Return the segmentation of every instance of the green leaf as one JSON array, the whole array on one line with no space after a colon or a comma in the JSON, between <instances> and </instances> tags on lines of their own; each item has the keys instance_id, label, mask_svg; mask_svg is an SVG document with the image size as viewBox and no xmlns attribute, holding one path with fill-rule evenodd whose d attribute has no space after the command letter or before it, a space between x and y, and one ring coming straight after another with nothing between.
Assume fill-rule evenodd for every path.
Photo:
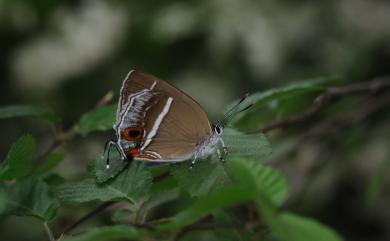
<instances>
[{"instance_id":1,"label":"green leaf","mask_svg":"<svg viewBox=\"0 0 390 241\"><path fill-rule=\"evenodd\" d=\"M59 206L58 202L50 191L48 185L43 181L39 178L35 177L28 177L21 180L12 185L7 195L5 196L0 196L3 200L2 201L6 203L6 207L0 215L5 215L32 216L36 217L44 221L49 221L53 219Z\"/></svg>"},{"instance_id":2,"label":"green leaf","mask_svg":"<svg viewBox=\"0 0 390 241\"><path fill-rule=\"evenodd\" d=\"M149 210L176 199L179 197L179 192L177 188L159 193L158 193L152 196L143 204L142 208L146 210Z\"/></svg>"},{"instance_id":3,"label":"green leaf","mask_svg":"<svg viewBox=\"0 0 390 241\"><path fill-rule=\"evenodd\" d=\"M134 204L137 204L138 199L147 193L152 183L152 176L148 170L142 162L132 162L127 168L113 179L107 182L100 184L95 181L94 178L87 178L78 182L64 185L58 188L58 196L62 201L71 202L87 202L95 200L105 201L122 199Z\"/></svg>"},{"instance_id":4,"label":"green leaf","mask_svg":"<svg viewBox=\"0 0 390 241\"><path fill-rule=\"evenodd\" d=\"M42 107L23 105L9 105L11 106L6 106L0 107L0 119L10 118L15 117L19 117L30 116L43 118L50 121L54 123L58 123L59 119L54 113L47 109Z\"/></svg>"},{"instance_id":5,"label":"green leaf","mask_svg":"<svg viewBox=\"0 0 390 241\"><path fill-rule=\"evenodd\" d=\"M39 175L41 175L49 171L59 164L64 158L64 154L60 153L57 153L53 152L55 153L50 153L49 155L43 163L35 170L34 174Z\"/></svg>"},{"instance_id":6,"label":"green leaf","mask_svg":"<svg viewBox=\"0 0 390 241\"><path fill-rule=\"evenodd\" d=\"M219 161L209 159L203 160L199 160L195 166L189 171L190 161L177 164L172 168L171 173L175 178L179 184L180 188L188 192L191 196L195 196L199 197L204 196L215 190L219 189L224 186L230 181L228 176L224 169L223 164Z\"/></svg>"},{"instance_id":7,"label":"green leaf","mask_svg":"<svg viewBox=\"0 0 390 241\"><path fill-rule=\"evenodd\" d=\"M269 157L272 152L272 149L270 144L266 137L262 133L252 134L245 134L233 129L229 128L225 128L222 137L228 150L228 157L227 155L228 160L233 157L242 157L249 158L257 160L263 160L268 157Z\"/></svg>"},{"instance_id":8,"label":"green leaf","mask_svg":"<svg viewBox=\"0 0 390 241\"><path fill-rule=\"evenodd\" d=\"M153 176L156 177L162 175L166 175L169 171L171 169L171 165L167 165L161 164L163 165L152 165L150 166L150 170Z\"/></svg>"},{"instance_id":9,"label":"green leaf","mask_svg":"<svg viewBox=\"0 0 390 241\"><path fill-rule=\"evenodd\" d=\"M203 198L198 200L191 206L183 211L179 212L174 218L171 222L164 224L158 225L157 228L163 230L176 230L182 227L193 223L209 214L214 211L244 203L249 201L254 198L255 193L253 189L244 187L231 186L216 191Z\"/></svg>"},{"instance_id":10,"label":"green leaf","mask_svg":"<svg viewBox=\"0 0 390 241\"><path fill-rule=\"evenodd\" d=\"M307 218L296 215L288 212L283 212L285 213L278 214L275 220L271 224L271 228L273 232L278 239L282 241L314 241L312 240L321 241L339 241L343 240L336 232L320 223L312 219Z\"/></svg>"},{"instance_id":11,"label":"green leaf","mask_svg":"<svg viewBox=\"0 0 390 241\"><path fill-rule=\"evenodd\" d=\"M314 92L315 93L310 92L309 93L305 93L298 96L295 96L279 100L278 100L276 105L272 105L274 113L278 114L277 115L277 120L282 120L294 115L301 113L307 109L307 108L313 104L313 100L318 96L318 93Z\"/></svg>"},{"instance_id":12,"label":"green leaf","mask_svg":"<svg viewBox=\"0 0 390 241\"><path fill-rule=\"evenodd\" d=\"M216 155L215 155L205 160L199 160L198 162L191 171L189 171L190 161L176 164L172 169L171 172L177 181L180 187L191 195L199 197L207 195L211 192L227 185L231 181L225 170L224 164L217 160ZM263 160L271 154L272 150L270 144L264 135L260 133L256 134L244 134L235 130L230 128L226 128L223 133L222 137L228 150L226 163L232 158L239 156L241 157L252 158L259 160Z\"/></svg>"},{"instance_id":13,"label":"green leaf","mask_svg":"<svg viewBox=\"0 0 390 241\"><path fill-rule=\"evenodd\" d=\"M43 178L43 179L51 188L55 188L65 183L65 179L61 176L57 174L53 173L49 173L51 174L44 175Z\"/></svg>"},{"instance_id":14,"label":"green leaf","mask_svg":"<svg viewBox=\"0 0 390 241\"><path fill-rule=\"evenodd\" d=\"M321 77L292 84L286 87L272 89L262 92L255 93L251 95L246 99L245 103L253 103L253 106L247 111L243 112L239 114L231 120L231 123L240 127L245 126L245 122L258 116L258 111L265 107L264 105L273 101L278 101L287 99L295 97L303 94L316 93L320 93L326 90L326 86L329 82L334 81L338 79L338 77L332 76L330 77ZM238 101L236 101L228 105L227 110L228 110Z\"/></svg>"},{"instance_id":15,"label":"green leaf","mask_svg":"<svg viewBox=\"0 0 390 241\"><path fill-rule=\"evenodd\" d=\"M341 241L343 240L336 232L324 225L312 219L303 217L287 212L278 212L275 206L265 197L257 198L257 203L260 209L263 218L270 228L273 234L278 240L283 241L310 241L314 240L323 241Z\"/></svg>"},{"instance_id":16,"label":"green leaf","mask_svg":"<svg viewBox=\"0 0 390 241\"><path fill-rule=\"evenodd\" d=\"M286 180L276 170L269 166L267 166L251 160L247 160L238 158L234 158L228 162L229 168L229 172L239 181L241 185L245 185L254 187L258 192L260 197L262 195L267 199L271 201L273 205L277 206L281 206L287 198L288 192L288 188Z\"/></svg>"},{"instance_id":17,"label":"green leaf","mask_svg":"<svg viewBox=\"0 0 390 241\"><path fill-rule=\"evenodd\" d=\"M161 205L172 201L178 198L179 196L179 192L178 188L174 188L174 189L162 192L152 195L151 195L149 199L143 203L138 212L138 216L145 217L146 217L151 210Z\"/></svg>"},{"instance_id":18,"label":"green leaf","mask_svg":"<svg viewBox=\"0 0 390 241\"><path fill-rule=\"evenodd\" d=\"M78 133L84 136L93 131L103 131L111 129L113 125L115 122L117 105L111 105L109 106L101 107L91 111L83 115L80 120L78 131Z\"/></svg>"},{"instance_id":19,"label":"green leaf","mask_svg":"<svg viewBox=\"0 0 390 241\"><path fill-rule=\"evenodd\" d=\"M213 230L218 240L231 241L243 241L264 240L262 237L264 236L263 232L262 232L256 228L242 229L230 228L231 224L235 224L239 225L247 221L239 217L239 215L234 215L233 213L221 210L213 213L213 220L216 224L221 226L221 228L217 228ZM226 225L226 228L222 228L223 225Z\"/></svg>"},{"instance_id":20,"label":"green leaf","mask_svg":"<svg viewBox=\"0 0 390 241\"><path fill-rule=\"evenodd\" d=\"M61 240L64 241L103 241L124 240L128 240L139 239L144 235L141 235L143 234L133 227L126 225L118 225L114 226L104 227L95 228L83 234L73 237L69 237Z\"/></svg>"},{"instance_id":21,"label":"green leaf","mask_svg":"<svg viewBox=\"0 0 390 241\"><path fill-rule=\"evenodd\" d=\"M263 92L253 94L249 96L247 101L253 103L255 109L259 107L268 102L275 100L279 100L299 95L304 94L311 92L321 92L326 90L326 84L334 80L339 77L332 76L330 77L321 77L309 80L307 80L297 83L293 83L286 87L277 88L268 90Z\"/></svg>"},{"instance_id":22,"label":"green leaf","mask_svg":"<svg viewBox=\"0 0 390 241\"><path fill-rule=\"evenodd\" d=\"M164 178L159 180L153 184L150 190L150 193L153 195L157 193L158 193L170 190L174 188L178 187L178 185L176 179L172 176L168 176Z\"/></svg>"},{"instance_id":23,"label":"green leaf","mask_svg":"<svg viewBox=\"0 0 390 241\"><path fill-rule=\"evenodd\" d=\"M89 170L90 172L95 178L98 183L102 183L107 181L108 180L113 178L125 168L128 164L128 162L121 159L120 156L119 152L115 150L116 151L112 150L110 153L110 158L109 156L110 163L110 167L108 170L106 167L106 160L104 156L102 155L98 155L93 161L89 163Z\"/></svg>"},{"instance_id":24,"label":"green leaf","mask_svg":"<svg viewBox=\"0 0 390 241\"><path fill-rule=\"evenodd\" d=\"M28 134L21 137L13 144L1 166L0 175L0 180L8 180L24 176L30 172L32 168L31 156L36 146L33 136Z\"/></svg>"}]
</instances>

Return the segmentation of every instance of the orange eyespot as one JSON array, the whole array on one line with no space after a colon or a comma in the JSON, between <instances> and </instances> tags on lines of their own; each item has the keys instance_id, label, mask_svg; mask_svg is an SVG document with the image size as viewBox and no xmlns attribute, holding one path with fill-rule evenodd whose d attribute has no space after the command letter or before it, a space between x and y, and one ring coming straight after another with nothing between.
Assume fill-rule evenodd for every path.
<instances>
[{"instance_id":1,"label":"orange eyespot","mask_svg":"<svg viewBox=\"0 0 390 241\"><path fill-rule=\"evenodd\" d=\"M124 129L121 134L123 139L130 141L138 141L142 138L143 130L142 128L134 127L131 127Z\"/></svg>"}]
</instances>

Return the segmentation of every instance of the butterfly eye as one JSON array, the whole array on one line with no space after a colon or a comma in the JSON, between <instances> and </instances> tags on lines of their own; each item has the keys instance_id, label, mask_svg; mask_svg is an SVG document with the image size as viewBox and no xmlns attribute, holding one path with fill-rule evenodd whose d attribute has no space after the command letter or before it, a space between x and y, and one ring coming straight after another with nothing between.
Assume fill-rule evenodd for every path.
<instances>
[{"instance_id":1,"label":"butterfly eye","mask_svg":"<svg viewBox=\"0 0 390 241\"><path fill-rule=\"evenodd\" d=\"M215 128L215 133L219 135L222 134L222 128L220 126L216 125Z\"/></svg>"}]
</instances>

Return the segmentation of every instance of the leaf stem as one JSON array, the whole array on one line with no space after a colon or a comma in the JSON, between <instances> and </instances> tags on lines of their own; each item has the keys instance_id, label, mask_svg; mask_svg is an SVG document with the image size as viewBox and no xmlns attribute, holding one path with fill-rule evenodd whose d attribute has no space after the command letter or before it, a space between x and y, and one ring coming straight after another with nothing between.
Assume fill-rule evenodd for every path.
<instances>
[{"instance_id":1,"label":"leaf stem","mask_svg":"<svg viewBox=\"0 0 390 241\"><path fill-rule=\"evenodd\" d=\"M47 223L48 222L43 222L43 226L47 235L49 240L51 241L55 241L55 239L53 233Z\"/></svg>"},{"instance_id":2,"label":"leaf stem","mask_svg":"<svg viewBox=\"0 0 390 241\"><path fill-rule=\"evenodd\" d=\"M66 228L65 229L60 236L60 237L70 232L84 222L90 218L101 212L107 208L111 206L117 202L106 202L100 205L96 208L82 217Z\"/></svg>"}]
</instances>

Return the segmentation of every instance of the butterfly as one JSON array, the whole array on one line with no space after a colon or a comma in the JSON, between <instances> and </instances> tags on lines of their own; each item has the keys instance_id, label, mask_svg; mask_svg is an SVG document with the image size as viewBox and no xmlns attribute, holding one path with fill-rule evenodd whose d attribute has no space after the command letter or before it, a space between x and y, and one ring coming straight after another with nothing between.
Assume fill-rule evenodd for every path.
<instances>
[{"instance_id":1,"label":"butterfly","mask_svg":"<svg viewBox=\"0 0 390 241\"><path fill-rule=\"evenodd\" d=\"M122 160L133 161L142 161L158 163L167 163L191 160L190 170L195 165L197 161L215 153L222 162L229 151L221 137L227 118L233 114L233 110L245 99L247 95L242 98L231 110L224 114L224 118L215 125L211 124L204 110L197 102L184 92L162 80L152 75L135 70L131 70L124 80L121 88L116 117L116 121L113 127L117 138L107 141L105 151L107 150L106 168L109 168L109 149L114 145L120 154ZM251 105L240 111L249 109Z\"/></svg>"}]
</instances>

